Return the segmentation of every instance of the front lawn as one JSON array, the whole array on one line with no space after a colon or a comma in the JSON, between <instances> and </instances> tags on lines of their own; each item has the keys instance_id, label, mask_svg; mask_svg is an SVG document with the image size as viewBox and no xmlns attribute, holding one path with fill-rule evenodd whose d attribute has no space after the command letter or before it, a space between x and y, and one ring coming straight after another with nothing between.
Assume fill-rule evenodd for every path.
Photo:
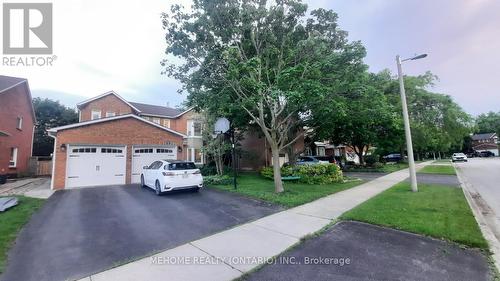
<instances>
[{"instance_id":1,"label":"front lawn","mask_svg":"<svg viewBox=\"0 0 500 281\"><path fill-rule=\"evenodd\" d=\"M398 171L404 169L408 168L408 164L406 163L391 163L387 164L387 163L380 167L356 166L354 166L347 169L346 172L371 172L386 173L390 173Z\"/></svg>"},{"instance_id":2,"label":"front lawn","mask_svg":"<svg viewBox=\"0 0 500 281\"><path fill-rule=\"evenodd\" d=\"M38 210L43 204L45 200L20 196L16 196L18 199L18 205L11 208L4 212L0 213L0 274L4 271L7 255L7 253L21 228L28 222L32 214Z\"/></svg>"},{"instance_id":3,"label":"front lawn","mask_svg":"<svg viewBox=\"0 0 500 281\"><path fill-rule=\"evenodd\" d=\"M451 165L428 165L418 171L419 173L436 174L452 175L456 175L455 168Z\"/></svg>"},{"instance_id":4,"label":"front lawn","mask_svg":"<svg viewBox=\"0 0 500 281\"><path fill-rule=\"evenodd\" d=\"M256 173L241 173L238 178L238 189L234 190L232 185L210 185L210 187L222 190L238 193L247 196L277 204L287 207L292 207L307 203L327 195L331 194L353 187L362 183L362 181L351 181L343 183L326 184L322 185L298 183L284 182L284 187L285 191L281 194L274 193L274 181L264 178Z\"/></svg>"},{"instance_id":5,"label":"front lawn","mask_svg":"<svg viewBox=\"0 0 500 281\"><path fill-rule=\"evenodd\" d=\"M488 245L483 237L461 189L449 186L425 184L419 184L419 191L415 193L410 190L409 183L403 182L394 186L346 213L341 216L343 220L355 220L385 226L416 233L457 242L469 246L487 249Z\"/></svg>"}]
</instances>

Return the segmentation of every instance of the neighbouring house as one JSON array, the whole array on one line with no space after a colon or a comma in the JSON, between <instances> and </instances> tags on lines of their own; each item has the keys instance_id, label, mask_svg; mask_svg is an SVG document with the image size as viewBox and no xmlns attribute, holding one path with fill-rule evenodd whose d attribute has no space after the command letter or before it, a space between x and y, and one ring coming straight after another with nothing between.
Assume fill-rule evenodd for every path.
<instances>
[{"instance_id":1,"label":"neighbouring house","mask_svg":"<svg viewBox=\"0 0 500 281\"><path fill-rule=\"evenodd\" d=\"M29 86L27 79L4 76L0 76L0 175L15 176L21 175L27 173L29 168L29 159L32 155L32 151L34 128L36 120Z\"/></svg>"},{"instance_id":2,"label":"neighbouring house","mask_svg":"<svg viewBox=\"0 0 500 281\"><path fill-rule=\"evenodd\" d=\"M127 101L115 92L111 91L82 102L77 105L79 116L79 123L48 129L49 135L55 138L52 179L52 188L57 189L92 186L139 183L142 168L158 159L169 159L188 160L200 164L205 163L201 152L203 119L200 114L190 109L183 111L168 107L131 102Z\"/></svg>"},{"instance_id":3,"label":"neighbouring house","mask_svg":"<svg viewBox=\"0 0 500 281\"><path fill-rule=\"evenodd\" d=\"M237 164L238 169L243 170L257 170L263 167L273 165L271 147L260 129L250 130L244 132L243 137L239 142L240 148L239 158ZM290 147L294 152L287 148L280 152L280 166L289 161L290 153L292 153L297 156L304 152L304 140L303 133L300 132L301 135Z\"/></svg>"},{"instance_id":4,"label":"neighbouring house","mask_svg":"<svg viewBox=\"0 0 500 281\"><path fill-rule=\"evenodd\" d=\"M488 151L493 152L495 156L499 156L498 137L496 133L484 133L480 134L476 134L472 135L472 149L478 152Z\"/></svg>"}]
</instances>

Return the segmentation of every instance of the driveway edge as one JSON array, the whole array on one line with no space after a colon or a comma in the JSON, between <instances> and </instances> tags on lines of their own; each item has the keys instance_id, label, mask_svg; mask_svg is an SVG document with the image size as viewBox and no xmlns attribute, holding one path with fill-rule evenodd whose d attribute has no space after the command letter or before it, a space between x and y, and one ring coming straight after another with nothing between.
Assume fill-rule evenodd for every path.
<instances>
[{"instance_id":1,"label":"driveway edge","mask_svg":"<svg viewBox=\"0 0 500 281\"><path fill-rule=\"evenodd\" d=\"M479 195L475 189L472 184L466 181L459 166L452 164L455 168L458 180L459 180L463 192L470 207L477 222L484 237L487 241L490 247L491 254L493 261L494 267L495 265L497 271L500 272L500 242L495 235L482 211L480 207L476 202L473 195L475 194Z\"/></svg>"}]
</instances>

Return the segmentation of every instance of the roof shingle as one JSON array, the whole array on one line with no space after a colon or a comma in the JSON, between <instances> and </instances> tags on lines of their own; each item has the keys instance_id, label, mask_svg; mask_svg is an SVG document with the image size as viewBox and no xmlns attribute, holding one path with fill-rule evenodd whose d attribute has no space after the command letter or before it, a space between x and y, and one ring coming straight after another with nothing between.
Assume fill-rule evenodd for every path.
<instances>
[{"instance_id":1,"label":"roof shingle","mask_svg":"<svg viewBox=\"0 0 500 281\"><path fill-rule=\"evenodd\" d=\"M497 134L495 133L484 133L480 134L475 134L471 137L473 141L474 140L484 140L489 139L495 136Z\"/></svg>"},{"instance_id":2,"label":"roof shingle","mask_svg":"<svg viewBox=\"0 0 500 281\"><path fill-rule=\"evenodd\" d=\"M173 117L178 115L182 113L183 112L177 109L164 106L153 105L140 103L132 102L128 102L132 105L138 109L142 115L156 115L160 116Z\"/></svg>"},{"instance_id":3,"label":"roof shingle","mask_svg":"<svg viewBox=\"0 0 500 281\"><path fill-rule=\"evenodd\" d=\"M9 88L21 82L26 81L26 79L22 78L13 77L0 75L0 93Z\"/></svg>"}]
</instances>

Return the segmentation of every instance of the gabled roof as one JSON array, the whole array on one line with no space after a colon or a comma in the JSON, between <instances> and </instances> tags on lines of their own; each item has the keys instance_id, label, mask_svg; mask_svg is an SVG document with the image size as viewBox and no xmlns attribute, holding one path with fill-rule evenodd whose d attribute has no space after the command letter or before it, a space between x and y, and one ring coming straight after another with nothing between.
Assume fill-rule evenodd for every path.
<instances>
[{"instance_id":1,"label":"gabled roof","mask_svg":"<svg viewBox=\"0 0 500 281\"><path fill-rule=\"evenodd\" d=\"M92 98L86 100L77 104L77 108L81 108L84 105L95 100L102 98L109 95L113 95L128 105L140 115L153 116L163 117L176 118L192 110L192 107L184 111L181 111L177 109L169 107L141 103L133 102L129 102L113 91L109 91L107 92Z\"/></svg>"},{"instance_id":2,"label":"gabled roof","mask_svg":"<svg viewBox=\"0 0 500 281\"><path fill-rule=\"evenodd\" d=\"M149 121L134 114L127 114L125 115L120 115L112 117L109 117L98 119L86 121L72 124L53 128L48 129L47 132L52 133L56 133L59 131L69 129L95 124L118 120L129 118L133 118L140 121L177 135L184 137L188 137L183 134L168 128L162 126L153 122Z\"/></svg>"},{"instance_id":3,"label":"gabled roof","mask_svg":"<svg viewBox=\"0 0 500 281\"><path fill-rule=\"evenodd\" d=\"M483 133L481 134L475 134L471 137L473 141L474 140L485 140L493 138L496 136L496 133Z\"/></svg>"},{"instance_id":4,"label":"gabled roof","mask_svg":"<svg viewBox=\"0 0 500 281\"><path fill-rule=\"evenodd\" d=\"M109 91L102 94L92 98L86 100L77 104L77 107L80 108L84 105L95 100L102 98L109 95L113 95L125 103L133 109L138 112L140 112L141 111L134 106L119 95L113 91Z\"/></svg>"},{"instance_id":5,"label":"gabled roof","mask_svg":"<svg viewBox=\"0 0 500 281\"><path fill-rule=\"evenodd\" d=\"M31 112L33 119L34 124L36 121L36 117L32 101L32 97L29 85L27 80L28 79L15 77L7 76L0 75L0 94L4 93L13 88L17 86L22 84L26 87L26 91L28 95L29 100L29 104L31 108Z\"/></svg>"},{"instance_id":6,"label":"gabled roof","mask_svg":"<svg viewBox=\"0 0 500 281\"><path fill-rule=\"evenodd\" d=\"M6 76L0 75L0 93L2 93L18 85L27 81L26 79L22 78Z\"/></svg>"},{"instance_id":7,"label":"gabled roof","mask_svg":"<svg viewBox=\"0 0 500 281\"><path fill-rule=\"evenodd\" d=\"M129 103L136 107L140 111L141 115L163 116L168 117L174 117L182 113L180 110L174 108L163 106L153 105L134 102Z\"/></svg>"},{"instance_id":8,"label":"gabled roof","mask_svg":"<svg viewBox=\"0 0 500 281\"><path fill-rule=\"evenodd\" d=\"M484 143L471 147L475 150L484 150L493 149L497 149L499 148L498 145L490 143Z\"/></svg>"}]
</instances>

